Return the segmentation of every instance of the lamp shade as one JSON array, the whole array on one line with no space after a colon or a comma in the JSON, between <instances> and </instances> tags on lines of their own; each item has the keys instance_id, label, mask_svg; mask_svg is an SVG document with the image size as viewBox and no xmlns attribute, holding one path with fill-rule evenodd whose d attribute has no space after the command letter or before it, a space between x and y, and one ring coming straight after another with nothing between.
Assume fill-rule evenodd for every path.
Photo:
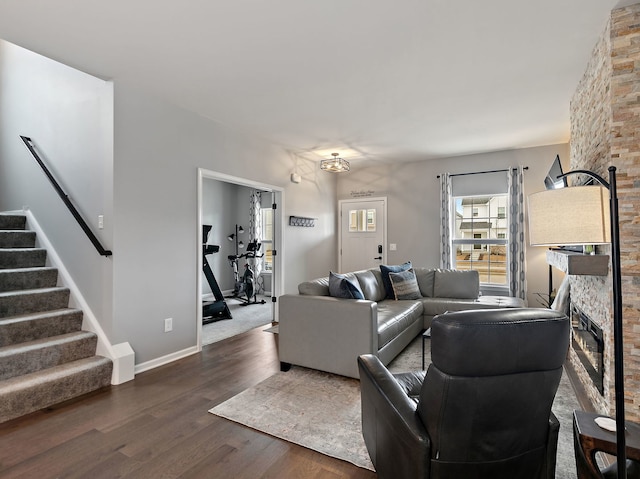
<instances>
[{"instance_id":1,"label":"lamp shade","mask_svg":"<svg viewBox=\"0 0 640 479\"><path fill-rule=\"evenodd\" d=\"M577 186L545 191L529 195L528 200L529 230L530 244L540 246L577 245L603 244L611 242L610 229L610 219L608 197L608 190L600 186Z\"/></svg>"}]
</instances>

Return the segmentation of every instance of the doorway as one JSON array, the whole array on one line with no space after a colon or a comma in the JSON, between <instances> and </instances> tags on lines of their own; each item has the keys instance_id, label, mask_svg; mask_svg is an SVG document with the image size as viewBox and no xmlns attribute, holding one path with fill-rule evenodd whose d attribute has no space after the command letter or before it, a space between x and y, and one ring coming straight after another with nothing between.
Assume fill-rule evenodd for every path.
<instances>
[{"instance_id":1,"label":"doorway","mask_svg":"<svg viewBox=\"0 0 640 479\"><path fill-rule=\"evenodd\" d=\"M199 351L205 345L258 326L261 319L266 324L278 319L277 303L273 301L283 290L283 280L281 258L283 230L282 209L274 206L282 203L284 192L278 187L203 169L198 169L197 202L198 211L197 232L198 271L196 292L197 308L197 342ZM215 299L209 280L203 272L204 255L203 225L210 226L207 237L208 251L206 258L218 286L224 297L224 301L231 311L232 318L207 318L203 325L203 300L211 301ZM243 278L246 266L250 268L252 281L255 293L248 304ZM260 245L259 251L252 251L251 243Z\"/></svg>"},{"instance_id":2,"label":"doorway","mask_svg":"<svg viewBox=\"0 0 640 479\"><path fill-rule=\"evenodd\" d=\"M372 268L386 263L387 219L387 210L386 197L352 200L339 200L340 213L339 232L339 272L349 272Z\"/></svg>"}]
</instances>

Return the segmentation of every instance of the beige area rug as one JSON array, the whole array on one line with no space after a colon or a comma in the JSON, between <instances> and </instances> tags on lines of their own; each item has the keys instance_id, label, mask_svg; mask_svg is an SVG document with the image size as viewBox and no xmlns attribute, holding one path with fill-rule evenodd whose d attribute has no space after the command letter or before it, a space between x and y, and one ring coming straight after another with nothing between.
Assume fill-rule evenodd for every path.
<instances>
[{"instance_id":1,"label":"beige area rug","mask_svg":"<svg viewBox=\"0 0 640 479\"><path fill-rule=\"evenodd\" d=\"M289 372L280 372L213 408L209 412L268 434L348 462L369 470L374 470L366 449L361 431L360 392L358 380L294 366ZM573 453L572 418L573 410L580 408L568 378L564 374L552 409L561 423L557 458L556 479L576 479L575 464ZM421 369L422 339L419 335L388 367L394 373ZM430 340L426 340L426 362L429 364Z\"/></svg>"}]
</instances>

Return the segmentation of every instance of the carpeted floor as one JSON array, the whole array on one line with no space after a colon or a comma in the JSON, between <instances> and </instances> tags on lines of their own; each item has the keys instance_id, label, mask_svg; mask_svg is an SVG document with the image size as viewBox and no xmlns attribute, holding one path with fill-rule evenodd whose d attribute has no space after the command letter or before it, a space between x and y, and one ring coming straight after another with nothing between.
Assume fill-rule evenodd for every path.
<instances>
[{"instance_id":1,"label":"carpeted floor","mask_svg":"<svg viewBox=\"0 0 640 479\"><path fill-rule=\"evenodd\" d=\"M373 470L361 433L359 384L357 380L294 366L289 372L276 374L268 379L213 408L209 412L277 437L352 463L360 467ZM574 462L571 418L573 410L579 408L577 400L567 377L563 375L553 409L561 424L557 458L556 479L576 479ZM421 369L422 339L419 335L388 367L393 373ZM429 361L429 339L427 343L427 365Z\"/></svg>"},{"instance_id":2,"label":"carpeted floor","mask_svg":"<svg viewBox=\"0 0 640 479\"><path fill-rule=\"evenodd\" d=\"M245 306L235 299L225 299L232 315L232 319L221 320L203 325L202 332L202 345L211 344L247 331L260 326L270 324L273 319L271 298L258 295L258 301L264 299L266 304L253 304Z\"/></svg>"}]
</instances>

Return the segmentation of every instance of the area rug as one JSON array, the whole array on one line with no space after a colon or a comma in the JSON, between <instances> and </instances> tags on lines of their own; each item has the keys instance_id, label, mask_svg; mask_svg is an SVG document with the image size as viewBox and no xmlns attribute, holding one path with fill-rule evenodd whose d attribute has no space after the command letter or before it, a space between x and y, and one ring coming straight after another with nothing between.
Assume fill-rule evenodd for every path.
<instances>
[{"instance_id":1,"label":"area rug","mask_svg":"<svg viewBox=\"0 0 640 479\"><path fill-rule=\"evenodd\" d=\"M374 470L362 438L361 428L360 397L359 381L331 374L294 366L289 372L276 374L257 385L212 408L209 412L268 434L348 462L369 470ZM572 410L580 408L568 378L564 374L552 409L561 423L557 458L556 479L576 479L572 433ZM422 339L420 335L388 367L393 373L421 369ZM426 343L426 361L429 362L429 339Z\"/></svg>"}]
</instances>

